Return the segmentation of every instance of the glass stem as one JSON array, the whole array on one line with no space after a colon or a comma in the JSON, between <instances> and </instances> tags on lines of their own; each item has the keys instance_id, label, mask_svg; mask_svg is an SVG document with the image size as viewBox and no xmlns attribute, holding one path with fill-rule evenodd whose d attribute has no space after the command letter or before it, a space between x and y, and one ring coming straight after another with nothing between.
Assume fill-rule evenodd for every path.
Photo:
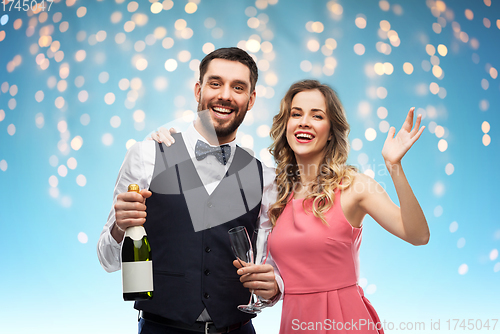
<instances>
[{"instance_id":1,"label":"glass stem","mask_svg":"<svg viewBox=\"0 0 500 334\"><path fill-rule=\"evenodd\" d=\"M251 292L250 300L248 305L249 307L253 307L253 304L254 296L257 298L255 294L254 295L254 290L249 291Z\"/></svg>"}]
</instances>

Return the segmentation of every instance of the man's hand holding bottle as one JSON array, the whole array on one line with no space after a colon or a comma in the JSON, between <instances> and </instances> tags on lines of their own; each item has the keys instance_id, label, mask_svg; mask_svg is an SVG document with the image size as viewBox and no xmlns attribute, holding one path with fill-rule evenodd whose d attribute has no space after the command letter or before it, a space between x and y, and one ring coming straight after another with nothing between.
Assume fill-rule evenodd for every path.
<instances>
[{"instance_id":1,"label":"man's hand holding bottle","mask_svg":"<svg viewBox=\"0 0 500 334\"><path fill-rule=\"evenodd\" d=\"M111 232L114 239L119 243L123 240L124 235L126 228L133 226L142 226L146 220L146 208L145 201L153 194L148 190L144 189L139 192L131 191L122 193L117 196L117 200L114 206L115 212L115 218L116 220Z\"/></svg>"}]
</instances>

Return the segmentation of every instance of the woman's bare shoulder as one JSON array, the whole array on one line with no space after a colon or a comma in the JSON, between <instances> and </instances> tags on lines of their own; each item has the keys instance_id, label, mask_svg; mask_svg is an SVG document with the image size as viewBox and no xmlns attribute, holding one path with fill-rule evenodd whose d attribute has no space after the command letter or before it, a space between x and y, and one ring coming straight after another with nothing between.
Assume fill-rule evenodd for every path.
<instances>
[{"instance_id":1,"label":"woman's bare shoulder","mask_svg":"<svg viewBox=\"0 0 500 334\"><path fill-rule=\"evenodd\" d=\"M355 172L353 175L352 180L348 188L344 189L344 192L350 196L360 199L362 198L371 192L376 191L380 186L377 181L376 181L371 177L363 173Z\"/></svg>"}]
</instances>

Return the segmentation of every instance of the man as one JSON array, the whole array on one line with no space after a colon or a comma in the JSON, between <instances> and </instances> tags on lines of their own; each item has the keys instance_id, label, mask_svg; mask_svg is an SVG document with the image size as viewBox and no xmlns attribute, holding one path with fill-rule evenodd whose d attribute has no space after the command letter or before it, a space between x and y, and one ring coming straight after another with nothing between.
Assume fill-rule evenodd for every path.
<instances>
[{"instance_id":1,"label":"man","mask_svg":"<svg viewBox=\"0 0 500 334\"><path fill-rule=\"evenodd\" d=\"M237 310L236 305L247 303L250 297L248 289L252 289L261 297L277 301L283 288L281 279L272 264L253 266L250 274L240 277L236 274L227 232L230 228L241 225L246 227L250 235L267 222L267 210L274 201L273 190L274 171L266 167L235 144L236 133L246 114L253 107L256 96L255 87L258 75L256 64L246 52L237 48L223 48L210 53L200 62L200 76L194 90L198 108L198 117L186 132L174 135L176 143L170 146L147 141L137 143L129 150L119 173L114 192L114 207L111 211L98 243L98 256L102 266L109 272L120 270L120 247L126 227L144 224L151 245L154 274L153 300L136 302L134 307L141 311L139 333L194 333L198 332L221 333L255 333L250 319L254 316ZM128 184L137 183L143 190L139 193L127 192Z\"/></svg>"}]
</instances>

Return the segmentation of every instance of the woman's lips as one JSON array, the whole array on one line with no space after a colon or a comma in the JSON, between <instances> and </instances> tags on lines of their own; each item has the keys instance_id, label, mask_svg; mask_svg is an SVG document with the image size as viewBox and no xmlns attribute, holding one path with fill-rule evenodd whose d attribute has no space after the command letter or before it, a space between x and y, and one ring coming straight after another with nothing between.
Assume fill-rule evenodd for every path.
<instances>
[{"instance_id":1,"label":"woman's lips","mask_svg":"<svg viewBox=\"0 0 500 334\"><path fill-rule=\"evenodd\" d=\"M315 137L311 133L301 132L296 132L295 135L296 141L300 143L308 143L312 141Z\"/></svg>"}]
</instances>

